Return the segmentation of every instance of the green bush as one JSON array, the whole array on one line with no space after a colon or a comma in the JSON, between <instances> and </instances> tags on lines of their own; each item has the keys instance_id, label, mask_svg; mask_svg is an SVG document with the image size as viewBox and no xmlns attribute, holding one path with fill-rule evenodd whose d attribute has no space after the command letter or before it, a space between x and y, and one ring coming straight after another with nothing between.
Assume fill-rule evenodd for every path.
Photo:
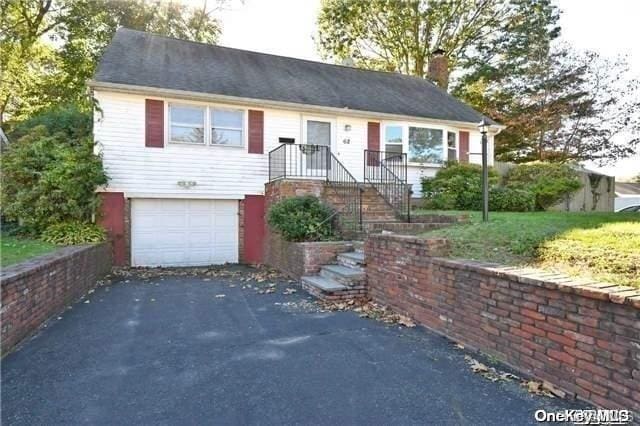
<instances>
[{"instance_id":1,"label":"green bush","mask_svg":"<svg viewBox=\"0 0 640 426\"><path fill-rule=\"evenodd\" d=\"M505 186L511 188L527 190L535 194L536 208L541 210L545 210L561 201L567 196L581 188L582 186L578 173L566 164L534 162L519 165L509 170L505 176L504 181Z\"/></svg>"},{"instance_id":2,"label":"green bush","mask_svg":"<svg viewBox=\"0 0 640 426\"><path fill-rule=\"evenodd\" d=\"M72 144L83 139L91 136L92 132L92 108L88 105L82 105L66 104L49 108L38 113L19 123L15 124L7 134L10 140L17 140L28 134L35 128L39 126L44 126L48 134L57 136Z\"/></svg>"},{"instance_id":3,"label":"green bush","mask_svg":"<svg viewBox=\"0 0 640 426\"><path fill-rule=\"evenodd\" d=\"M267 219L269 224L288 241L316 241L332 239L334 235L333 233L332 220L333 210L320 202L318 198L311 196L303 196L301 197L294 197L285 199L274 204L269 210Z\"/></svg>"},{"instance_id":4,"label":"green bush","mask_svg":"<svg viewBox=\"0 0 640 426\"><path fill-rule=\"evenodd\" d=\"M535 196L531 191L520 189L504 187L494 187L490 189L489 200L489 209L492 211L519 212L531 211L535 210Z\"/></svg>"},{"instance_id":5,"label":"green bush","mask_svg":"<svg viewBox=\"0 0 640 426\"><path fill-rule=\"evenodd\" d=\"M73 221L54 224L48 227L42 234L41 239L52 244L65 245L69 245L100 242L105 240L106 236L104 229L95 224Z\"/></svg>"},{"instance_id":6,"label":"green bush","mask_svg":"<svg viewBox=\"0 0 640 426\"><path fill-rule=\"evenodd\" d=\"M425 208L441 210L476 210L481 208L482 200L482 170L481 166L475 164L459 163L448 163L441 169L437 172L435 177L422 179L422 190L425 201ZM498 183L498 176L494 169L489 169L489 180L490 186Z\"/></svg>"},{"instance_id":7,"label":"green bush","mask_svg":"<svg viewBox=\"0 0 640 426\"><path fill-rule=\"evenodd\" d=\"M19 222L27 234L39 235L52 224L71 221L90 222L99 202L96 192L96 187L107 184L107 176L103 170L101 158L93 153L94 142L88 137L70 142L68 137L62 132L52 135L43 124L31 129L19 139L11 142L2 156L2 202L3 214L7 220Z\"/></svg>"}]
</instances>

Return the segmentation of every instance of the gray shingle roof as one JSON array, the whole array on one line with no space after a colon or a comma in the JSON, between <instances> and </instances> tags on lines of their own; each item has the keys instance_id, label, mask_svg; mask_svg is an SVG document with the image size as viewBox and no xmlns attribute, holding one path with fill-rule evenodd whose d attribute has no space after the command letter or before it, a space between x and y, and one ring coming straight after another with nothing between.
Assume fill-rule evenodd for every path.
<instances>
[{"instance_id":1,"label":"gray shingle roof","mask_svg":"<svg viewBox=\"0 0 640 426\"><path fill-rule=\"evenodd\" d=\"M403 115L409 116L478 123L482 115L456 99L427 80L395 73L371 71L353 68L180 40L122 28L117 31L101 60L94 79L98 82L115 83L257 99Z\"/></svg>"}]
</instances>

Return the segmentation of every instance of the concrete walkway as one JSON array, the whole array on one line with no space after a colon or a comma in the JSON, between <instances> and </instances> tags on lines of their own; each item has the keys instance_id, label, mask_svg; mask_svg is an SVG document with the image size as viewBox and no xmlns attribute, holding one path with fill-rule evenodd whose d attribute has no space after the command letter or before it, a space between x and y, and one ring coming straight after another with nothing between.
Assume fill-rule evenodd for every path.
<instances>
[{"instance_id":1,"label":"concrete walkway","mask_svg":"<svg viewBox=\"0 0 640 426\"><path fill-rule=\"evenodd\" d=\"M236 269L232 276L196 277L124 278L89 295L89 303L79 302L2 362L2 423L7 425L72 424L152 424L156 425L201 424L365 424L467 424L535 424L534 411L540 408L553 411L578 407L565 401L528 394L517 382L493 383L470 371L463 353L446 340L420 328L406 329L362 318L353 312L321 312L304 291L284 295L285 289L298 286L281 281L273 294L260 294L254 287L265 288L267 282L244 281L250 270Z\"/></svg>"}]
</instances>

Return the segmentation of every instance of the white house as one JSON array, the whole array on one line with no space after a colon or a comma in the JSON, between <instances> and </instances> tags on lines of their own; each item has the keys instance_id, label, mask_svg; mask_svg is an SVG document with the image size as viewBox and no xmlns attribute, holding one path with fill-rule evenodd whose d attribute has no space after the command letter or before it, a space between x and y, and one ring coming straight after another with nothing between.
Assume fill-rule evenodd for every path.
<instances>
[{"instance_id":1,"label":"white house","mask_svg":"<svg viewBox=\"0 0 640 426\"><path fill-rule=\"evenodd\" d=\"M482 116L429 81L395 73L370 71L180 40L120 28L107 49L90 84L97 102L93 134L110 180L103 197L103 221L114 239L116 262L138 265L191 265L261 260L254 234L245 231L262 227L264 189L270 173L270 152L284 144L327 146L330 153L359 181L364 181L365 150L405 154L406 182L413 187L414 196L419 196L421 176L432 176L446 160L480 162L481 138L477 125ZM489 131L489 157L492 164L493 137L502 127L494 124ZM431 61L447 60L442 56Z\"/></svg>"}]
</instances>

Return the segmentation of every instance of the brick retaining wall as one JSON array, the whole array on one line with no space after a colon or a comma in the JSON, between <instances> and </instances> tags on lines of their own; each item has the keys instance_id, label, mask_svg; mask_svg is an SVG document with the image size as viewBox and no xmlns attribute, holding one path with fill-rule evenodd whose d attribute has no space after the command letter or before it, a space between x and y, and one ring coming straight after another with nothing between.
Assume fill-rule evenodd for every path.
<instances>
[{"instance_id":1,"label":"brick retaining wall","mask_svg":"<svg viewBox=\"0 0 640 426\"><path fill-rule=\"evenodd\" d=\"M104 244L66 247L54 252L10 267L4 268L0 277L1 281L2 307L0 315L2 341L1 346L2 355L10 352L15 345L38 329L42 323L65 308L95 286L98 279L110 271L111 265L111 250L109 244Z\"/></svg>"},{"instance_id":2,"label":"brick retaining wall","mask_svg":"<svg viewBox=\"0 0 640 426\"><path fill-rule=\"evenodd\" d=\"M270 266L280 271L289 277L297 279L305 275L313 275L318 273L321 266L330 263L334 263L337 254L351 250L354 246L349 242L342 241L316 242L288 242L281 238L278 234L271 232L267 232L265 239L265 263Z\"/></svg>"},{"instance_id":3,"label":"brick retaining wall","mask_svg":"<svg viewBox=\"0 0 640 426\"><path fill-rule=\"evenodd\" d=\"M368 286L373 299L411 317L424 326L473 348L492 355L528 375L544 380L565 391L568 396L575 396L603 407L630 409L640 413L640 291L608 284L574 280L560 275L529 269L519 269L439 257L447 254L448 244L445 239L425 239L394 235L374 235L368 239L365 246Z\"/></svg>"}]
</instances>

